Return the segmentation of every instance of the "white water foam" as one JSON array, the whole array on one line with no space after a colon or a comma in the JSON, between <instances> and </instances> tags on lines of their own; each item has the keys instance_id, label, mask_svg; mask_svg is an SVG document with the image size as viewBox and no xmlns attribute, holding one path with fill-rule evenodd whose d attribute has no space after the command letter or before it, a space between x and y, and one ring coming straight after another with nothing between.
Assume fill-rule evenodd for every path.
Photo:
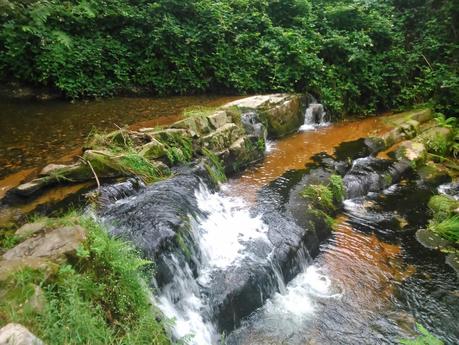
<instances>
[{"instance_id":1,"label":"white water foam","mask_svg":"<svg viewBox=\"0 0 459 345\"><path fill-rule=\"evenodd\" d=\"M167 317L174 320L173 335L178 339L185 340L186 344L193 345L211 345L218 343L218 336L214 325L210 320L210 311L205 299L200 292L200 285L209 284L213 270L224 269L232 265L237 265L247 254L244 250L248 242L259 240L267 240L268 227L262 220L260 215L254 216L249 213L249 205L240 198L224 196L220 193L211 192L203 183L195 193L198 207L206 215L195 219L190 216L193 235L199 246L201 254L201 258L198 263L198 278L194 279L192 272L188 265L180 265L179 261L172 255L169 265L174 273L173 282L163 288L157 302L158 306Z\"/></svg>"},{"instance_id":2,"label":"white water foam","mask_svg":"<svg viewBox=\"0 0 459 345\"><path fill-rule=\"evenodd\" d=\"M222 269L238 263L247 254L243 252L247 243L256 240L262 239L268 241L267 235L268 227L261 219L261 215L253 216L250 214L249 207L242 198L223 196L219 193L211 193L206 186L202 185L196 192L196 197L200 210L206 212L207 216L193 224L196 232L199 234L199 244L202 256L202 268L199 280L201 284L205 284L209 278L210 273L216 268Z\"/></svg>"},{"instance_id":3,"label":"white water foam","mask_svg":"<svg viewBox=\"0 0 459 345\"><path fill-rule=\"evenodd\" d=\"M340 298L343 293L336 293L332 292L332 284L329 278L325 275L321 273L318 267L312 265L298 275L287 285L286 292L283 294L278 293L266 303L265 312L272 317L278 317L301 321L305 318L309 318L313 314L315 309L314 302L316 298Z\"/></svg>"}]
</instances>

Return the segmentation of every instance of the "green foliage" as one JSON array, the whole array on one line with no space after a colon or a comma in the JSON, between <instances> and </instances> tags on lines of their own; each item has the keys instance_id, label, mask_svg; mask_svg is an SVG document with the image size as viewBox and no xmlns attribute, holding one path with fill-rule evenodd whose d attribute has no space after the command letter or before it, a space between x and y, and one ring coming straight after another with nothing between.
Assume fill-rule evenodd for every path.
<instances>
[{"instance_id":1,"label":"green foliage","mask_svg":"<svg viewBox=\"0 0 459 345\"><path fill-rule=\"evenodd\" d=\"M339 175L334 174L330 176L329 181L330 181L328 186L331 191L333 195L334 203L336 204L340 203L344 200L345 194L345 189L342 177Z\"/></svg>"},{"instance_id":2,"label":"green foliage","mask_svg":"<svg viewBox=\"0 0 459 345\"><path fill-rule=\"evenodd\" d=\"M119 159L119 169L123 171L128 174L134 175L140 177L144 182L151 183L156 181L168 175L164 171L153 163L148 160L134 151L128 151L123 154Z\"/></svg>"},{"instance_id":3,"label":"green foliage","mask_svg":"<svg viewBox=\"0 0 459 345\"><path fill-rule=\"evenodd\" d=\"M459 202L450 197L443 195L436 195L431 197L429 201L428 206L431 211L433 215L435 220L442 221L453 215L455 209L459 208Z\"/></svg>"},{"instance_id":4,"label":"green foliage","mask_svg":"<svg viewBox=\"0 0 459 345\"><path fill-rule=\"evenodd\" d=\"M301 193L302 197L309 201L312 208L313 208L329 213L334 212L336 208L333 202L334 198L333 193L327 186L320 184L316 185L310 185L305 188Z\"/></svg>"},{"instance_id":5,"label":"green foliage","mask_svg":"<svg viewBox=\"0 0 459 345\"><path fill-rule=\"evenodd\" d=\"M154 318L159 314L151 305L149 293L143 279L145 268L152 266L150 262L140 259L139 254L127 243L111 238L101 226L93 220L74 213L62 219L53 221L53 225L78 223L88 230L88 239L82 248L77 251L77 257L61 266L54 275L46 275L41 272L28 269L21 271L10 280L0 286L0 293L9 297L2 298L0 304L0 321L5 322L18 322L23 324L48 344L140 344L170 344L162 325ZM35 286L39 286L44 292L44 309L40 311L34 310L26 303L33 294Z\"/></svg>"},{"instance_id":6,"label":"green foliage","mask_svg":"<svg viewBox=\"0 0 459 345\"><path fill-rule=\"evenodd\" d=\"M400 344L407 345L443 345L444 343L433 335L424 327L421 324L417 323L416 325L418 330L421 334L421 335L414 339L404 339L400 340Z\"/></svg>"},{"instance_id":7,"label":"green foliage","mask_svg":"<svg viewBox=\"0 0 459 345\"><path fill-rule=\"evenodd\" d=\"M455 212L459 207L459 202L445 195L435 195L429 201L428 206L433 215L433 219L429 223L429 230L430 230L438 234L444 238L452 242L459 243L459 216Z\"/></svg>"},{"instance_id":8,"label":"green foliage","mask_svg":"<svg viewBox=\"0 0 459 345\"><path fill-rule=\"evenodd\" d=\"M117 0L113 1L89 0L62 1L52 0L6 1L0 14L0 77L3 81L18 80L57 88L70 97L105 96L136 87L145 88L157 94L186 94L199 92L226 91L245 93L284 91L308 91L318 96L332 113L368 113L384 109L406 107L420 102L433 101L437 109L447 115L459 114L458 39L458 8L452 0L437 2L425 1L291 0L277 1L255 0L224 0L220 1L198 0L182 1L172 0L139 1Z\"/></svg>"},{"instance_id":9,"label":"green foliage","mask_svg":"<svg viewBox=\"0 0 459 345\"><path fill-rule=\"evenodd\" d=\"M450 118L445 117L445 115L441 113L437 113L435 118L434 118L437 124L442 127L447 128L455 128L455 127L457 123L457 119L454 117L448 117Z\"/></svg>"},{"instance_id":10,"label":"green foliage","mask_svg":"<svg viewBox=\"0 0 459 345\"><path fill-rule=\"evenodd\" d=\"M431 138L430 138L426 141L426 145L427 151L436 155L443 157L445 157L448 153L450 149L451 144L452 144L448 137L440 134L438 134Z\"/></svg>"},{"instance_id":11,"label":"green foliage","mask_svg":"<svg viewBox=\"0 0 459 345\"><path fill-rule=\"evenodd\" d=\"M186 162L191 160L193 156L193 149L192 140L189 138L177 133L178 134L168 134L163 140L159 140L165 145L166 150L166 154L170 164L174 164Z\"/></svg>"},{"instance_id":12,"label":"green foliage","mask_svg":"<svg viewBox=\"0 0 459 345\"><path fill-rule=\"evenodd\" d=\"M438 234L442 237L454 243L459 243L459 215L455 215L442 221L434 221L430 222L429 227L430 230Z\"/></svg>"},{"instance_id":13,"label":"green foliage","mask_svg":"<svg viewBox=\"0 0 459 345\"><path fill-rule=\"evenodd\" d=\"M213 182L217 185L220 183L226 182L227 178L226 179L224 164L216 154L207 148L202 149L204 155L208 158L208 163L205 163L205 167L209 175Z\"/></svg>"}]
</instances>

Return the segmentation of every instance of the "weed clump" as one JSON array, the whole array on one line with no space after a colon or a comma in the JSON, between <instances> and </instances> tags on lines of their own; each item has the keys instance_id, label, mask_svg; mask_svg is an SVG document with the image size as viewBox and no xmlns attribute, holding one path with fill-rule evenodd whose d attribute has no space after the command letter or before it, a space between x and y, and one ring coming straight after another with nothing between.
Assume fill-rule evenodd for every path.
<instances>
[{"instance_id":1,"label":"weed clump","mask_svg":"<svg viewBox=\"0 0 459 345\"><path fill-rule=\"evenodd\" d=\"M227 178L225 174L224 165L223 163L216 154L207 148L203 148L203 153L208 159L208 163L205 163L205 167L213 183L217 185L220 183L226 182Z\"/></svg>"},{"instance_id":2,"label":"weed clump","mask_svg":"<svg viewBox=\"0 0 459 345\"><path fill-rule=\"evenodd\" d=\"M454 243L459 243L459 214L456 214L456 211L459 207L459 202L445 195L436 195L431 198L428 204L428 206L434 216L429 223L428 229L438 234L445 239Z\"/></svg>"}]
</instances>

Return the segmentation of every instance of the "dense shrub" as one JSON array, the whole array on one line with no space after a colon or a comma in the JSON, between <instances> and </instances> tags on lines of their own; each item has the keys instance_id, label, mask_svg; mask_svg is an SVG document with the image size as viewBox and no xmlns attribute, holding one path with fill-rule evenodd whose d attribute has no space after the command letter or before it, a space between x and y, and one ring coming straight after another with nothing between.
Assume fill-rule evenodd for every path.
<instances>
[{"instance_id":1,"label":"dense shrub","mask_svg":"<svg viewBox=\"0 0 459 345\"><path fill-rule=\"evenodd\" d=\"M458 41L459 11L458 0L433 1L377 0L186 0L117 0L113 1L99 0L3 0L0 5L0 77L4 80L18 80L57 88L70 97L105 96L136 87L143 87L157 94L186 94L200 92L228 92L247 93L277 91L308 91L321 98L333 113L367 113L390 108L398 108L426 101L436 101L442 112L450 115L459 113Z\"/></svg>"}]
</instances>

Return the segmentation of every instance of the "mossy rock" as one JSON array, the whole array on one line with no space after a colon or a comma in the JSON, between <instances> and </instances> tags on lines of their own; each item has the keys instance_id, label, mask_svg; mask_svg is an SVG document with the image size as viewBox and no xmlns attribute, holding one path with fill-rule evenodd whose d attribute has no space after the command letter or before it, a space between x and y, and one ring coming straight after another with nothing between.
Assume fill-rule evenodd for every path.
<instances>
[{"instance_id":1,"label":"mossy rock","mask_svg":"<svg viewBox=\"0 0 459 345\"><path fill-rule=\"evenodd\" d=\"M424 165L417 168L416 173L420 176L422 180L431 185L435 186L450 181L451 179L448 172L442 165L436 164L430 161Z\"/></svg>"},{"instance_id":2,"label":"mossy rock","mask_svg":"<svg viewBox=\"0 0 459 345\"><path fill-rule=\"evenodd\" d=\"M155 139L152 139L152 141L142 146L139 150L139 154L149 160L153 160L158 159L165 156L166 154L166 148L164 144Z\"/></svg>"},{"instance_id":3,"label":"mossy rock","mask_svg":"<svg viewBox=\"0 0 459 345\"><path fill-rule=\"evenodd\" d=\"M232 143L239 139L243 134L243 130L234 123L228 123L214 131L206 136L202 137L202 143L203 147L215 152L219 152L224 150L230 147Z\"/></svg>"},{"instance_id":4,"label":"mossy rock","mask_svg":"<svg viewBox=\"0 0 459 345\"><path fill-rule=\"evenodd\" d=\"M191 116L177 122L171 125L171 128L182 129L186 130L194 137L198 137L202 135L208 134L211 130L208 118L205 116L200 116Z\"/></svg>"}]
</instances>

